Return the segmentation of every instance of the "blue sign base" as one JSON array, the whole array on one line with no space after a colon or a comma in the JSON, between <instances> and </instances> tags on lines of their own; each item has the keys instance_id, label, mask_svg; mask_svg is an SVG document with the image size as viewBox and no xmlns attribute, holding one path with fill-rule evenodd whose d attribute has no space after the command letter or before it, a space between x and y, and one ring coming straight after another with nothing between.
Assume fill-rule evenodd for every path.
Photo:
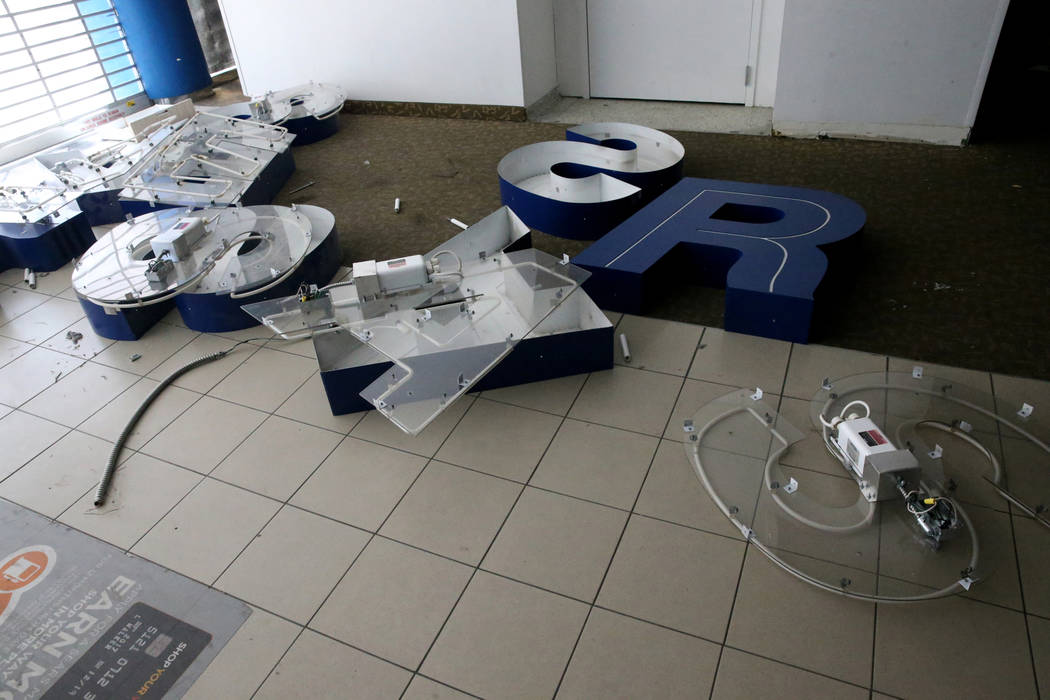
<instances>
[{"instance_id":1,"label":"blue sign base","mask_svg":"<svg viewBox=\"0 0 1050 700\"><path fill-rule=\"evenodd\" d=\"M26 224L0 223L0 271L13 267L31 268L36 271L53 271L62 267L69 261L85 252L96 240L85 214L77 209L73 204L57 212L49 223L32 223Z\"/></svg>"},{"instance_id":2,"label":"blue sign base","mask_svg":"<svg viewBox=\"0 0 1050 700\"><path fill-rule=\"evenodd\" d=\"M183 321L190 330L214 333L236 331L256 325L257 321L241 308L244 304L293 295L302 283L323 285L333 278L338 270L341 259L338 233L334 225L317 246L306 255L296 272L285 281L264 293L245 298L231 299L229 294L184 292L173 299L153 305L109 310L84 298L78 298L95 333L102 337L119 340L137 340L173 308L178 308Z\"/></svg>"},{"instance_id":3,"label":"blue sign base","mask_svg":"<svg viewBox=\"0 0 1050 700\"><path fill-rule=\"evenodd\" d=\"M572 260L592 274L583 287L601 308L641 314L657 288L681 279L727 289L724 324L727 330L804 343L808 341L814 314L814 300L828 287L829 256L843 257L853 250L866 218L863 208L850 199L824 191L747 183L685 178Z\"/></svg>"},{"instance_id":4,"label":"blue sign base","mask_svg":"<svg viewBox=\"0 0 1050 700\"><path fill-rule=\"evenodd\" d=\"M305 257L296 273L280 284L262 294L244 298L233 299L227 294L185 292L176 297L175 303L184 322L188 328L201 332L228 332L256 326L259 322L241 308L245 304L294 295L302 283L323 285L333 278L338 270L341 258L337 231L333 228L319 245Z\"/></svg>"},{"instance_id":5,"label":"blue sign base","mask_svg":"<svg viewBox=\"0 0 1050 700\"><path fill-rule=\"evenodd\" d=\"M340 124L340 117L338 111L334 115L322 120L312 116L308 116L287 120L281 124L292 133L297 134L292 146L299 146L317 142L333 135L338 132Z\"/></svg>"},{"instance_id":6,"label":"blue sign base","mask_svg":"<svg viewBox=\"0 0 1050 700\"><path fill-rule=\"evenodd\" d=\"M79 301L92 328L98 336L115 340L137 340L151 328L175 306L174 299L147 306L108 310L104 307L78 296Z\"/></svg>"},{"instance_id":7,"label":"blue sign base","mask_svg":"<svg viewBox=\"0 0 1050 700\"><path fill-rule=\"evenodd\" d=\"M77 199L77 204L87 217L88 222L90 226L95 226L118 223L125 220L126 213L119 198L119 193L122 188L111 189L88 192L80 195Z\"/></svg>"},{"instance_id":8,"label":"blue sign base","mask_svg":"<svg viewBox=\"0 0 1050 700\"><path fill-rule=\"evenodd\" d=\"M590 372L611 369L613 365L614 328L610 326L524 339L494 368L470 390L476 392ZM321 377L333 416L372 409L373 405L358 394L392 366L392 362L378 362L359 366L321 371ZM347 342L348 338L340 332L316 336L315 342Z\"/></svg>"},{"instance_id":9,"label":"blue sign base","mask_svg":"<svg viewBox=\"0 0 1050 700\"><path fill-rule=\"evenodd\" d=\"M278 192L287 181L295 170L294 157L290 148L286 148L283 152L277 153L263 169L259 176L249 187L242 196L240 204L246 206L271 203ZM206 202L198 206L209 206Z\"/></svg>"}]
</instances>

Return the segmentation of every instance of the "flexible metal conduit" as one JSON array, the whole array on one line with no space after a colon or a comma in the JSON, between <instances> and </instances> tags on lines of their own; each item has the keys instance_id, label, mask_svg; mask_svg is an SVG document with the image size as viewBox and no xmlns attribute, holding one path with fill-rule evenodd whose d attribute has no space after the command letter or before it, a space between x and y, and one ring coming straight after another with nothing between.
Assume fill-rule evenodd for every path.
<instances>
[{"instance_id":1,"label":"flexible metal conduit","mask_svg":"<svg viewBox=\"0 0 1050 700\"><path fill-rule=\"evenodd\" d=\"M224 357L237 346L225 350L202 356L177 369L157 385L136 410L127 423L118 437L112 451L95 493L94 505L99 508L105 504L108 492L117 467L119 456L129 435L152 403L171 383L184 374L198 367Z\"/></svg>"}]
</instances>

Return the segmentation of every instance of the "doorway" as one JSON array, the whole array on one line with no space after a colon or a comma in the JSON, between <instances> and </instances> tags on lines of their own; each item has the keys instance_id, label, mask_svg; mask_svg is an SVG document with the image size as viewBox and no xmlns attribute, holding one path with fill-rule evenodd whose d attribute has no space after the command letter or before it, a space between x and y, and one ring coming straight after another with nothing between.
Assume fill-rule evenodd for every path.
<instances>
[{"instance_id":1,"label":"doorway","mask_svg":"<svg viewBox=\"0 0 1050 700\"><path fill-rule=\"evenodd\" d=\"M560 94L568 96L754 105L754 87L763 0L651 0L642 4L634 0L560 0L555 3L555 26Z\"/></svg>"}]
</instances>

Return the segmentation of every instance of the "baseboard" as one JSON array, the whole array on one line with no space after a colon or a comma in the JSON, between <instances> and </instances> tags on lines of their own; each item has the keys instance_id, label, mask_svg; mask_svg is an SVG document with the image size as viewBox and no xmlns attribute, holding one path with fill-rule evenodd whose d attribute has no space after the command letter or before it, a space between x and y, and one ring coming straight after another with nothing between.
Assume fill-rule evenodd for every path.
<instances>
[{"instance_id":1,"label":"baseboard","mask_svg":"<svg viewBox=\"0 0 1050 700\"><path fill-rule=\"evenodd\" d=\"M212 81L212 86L218 86L239 79L238 67L234 66L214 73L211 75Z\"/></svg>"},{"instance_id":2,"label":"baseboard","mask_svg":"<svg viewBox=\"0 0 1050 700\"><path fill-rule=\"evenodd\" d=\"M342 111L357 114L373 114L393 116L403 116L470 119L501 121L526 121L526 111L524 107L512 106L414 102L399 102L351 99L346 102Z\"/></svg>"},{"instance_id":3,"label":"baseboard","mask_svg":"<svg viewBox=\"0 0 1050 700\"><path fill-rule=\"evenodd\" d=\"M772 129L773 135L805 138L845 138L867 140L881 140L925 143L957 146L964 145L969 141L970 127L904 124L891 123L887 124L850 122L841 123L833 122L814 122L783 120L778 120L774 114Z\"/></svg>"}]
</instances>

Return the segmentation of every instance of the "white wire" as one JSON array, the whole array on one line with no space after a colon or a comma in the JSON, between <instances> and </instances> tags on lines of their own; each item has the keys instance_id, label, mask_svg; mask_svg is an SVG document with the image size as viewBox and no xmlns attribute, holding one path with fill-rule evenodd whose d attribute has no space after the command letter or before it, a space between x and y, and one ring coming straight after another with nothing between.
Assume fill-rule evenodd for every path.
<instances>
[{"instance_id":1,"label":"white wire","mask_svg":"<svg viewBox=\"0 0 1050 700\"><path fill-rule=\"evenodd\" d=\"M845 418L847 409L855 405L859 405L863 406L866 412L864 417L870 417L871 413L870 406L865 401L857 399L849 402L841 409L839 416L841 418Z\"/></svg>"},{"instance_id":2,"label":"white wire","mask_svg":"<svg viewBox=\"0 0 1050 700\"><path fill-rule=\"evenodd\" d=\"M464 276L462 272L454 271L456 272L436 273L431 275L431 279L434 281L443 281L454 278L457 282L464 280Z\"/></svg>"},{"instance_id":3,"label":"white wire","mask_svg":"<svg viewBox=\"0 0 1050 700\"><path fill-rule=\"evenodd\" d=\"M725 412L713 418L697 432L697 440L685 443L694 471L705 488L709 496L728 519L740 528L749 542L754 545L775 564L790 574L821 589L852 598L883 603L904 603L930 600L954 594L963 590L961 583L957 581L935 591L909 596L896 597L861 593L834 586L820 579L805 573L783 559L775 552L761 541L750 527L741 522L718 495L710 481L699 455L699 448L704 436L714 425L739 412L746 411L761 419L757 414L743 406ZM979 559L980 550L979 541L975 530L965 511L956 505L956 513L965 525L971 541L971 553L968 565L969 570L976 571Z\"/></svg>"},{"instance_id":4,"label":"white wire","mask_svg":"<svg viewBox=\"0 0 1050 700\"><path fill-rule=\"evenodd\" d=\"M457 272L461 273L463 268L462 261L458 254L451 250L447 249L442 249L433 254L430 259L431 263L435 263L438 257L443 254L450 255L456 260L457 266Z\"/></svg>"}]
</instances>

